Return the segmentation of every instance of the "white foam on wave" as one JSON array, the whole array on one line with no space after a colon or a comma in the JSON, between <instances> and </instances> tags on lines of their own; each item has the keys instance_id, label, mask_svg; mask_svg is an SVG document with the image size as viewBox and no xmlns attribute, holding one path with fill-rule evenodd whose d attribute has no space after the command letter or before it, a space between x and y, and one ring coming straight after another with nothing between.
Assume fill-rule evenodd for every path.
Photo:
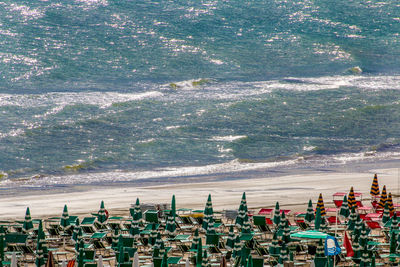
<instances>
[{"instance_id":1,"label":"white foam on wave","mask_svg":"<svg viewBox=\"0 0 400 267\"><path fill-rule=\"evenodd\" d=\"M92 105L96 105L102 108L110 107L113 104L145 99L157 97L164 95L158 91L148 91L150 92L138 93L128 93L106 92L88 92L68 93L60 92L37 95L33 94L0 94L0 106L18 106L26 108L30 107L53 106L64 107L68 105L81 104ZM59 108L55 108L53 109L60 110Z\"/></svg>"},{"instance_id":2,"label":"white foam on wave","mask_svg":"<svg viewBox=\"0 0 400 267\"><path fill-rule=\"evenodd\" d=\"M244 138L248 137L246 135L242 135L234 136L230 135L228 136L215 136L211 138L211 140L216 141L225 141L230 142Z\"/></svg>"},{"instance_id":3,"label":"white foam on wave","mask_svg":"<svg viewBox=\"0 0 400 267\"><path fill-rule=\"evenodd\" d=\"M182 178L181 182L185 182L185 177L189 177L207 175L236 173L248 171L265 170L278 167L283 168L293 166L300 164L303 166L311 166L342 165L354 162L361 162L367 160L374 162L377 160L394 159L400 159L400 152L380 152L370 151L361 153L345 153L333 156L318 156L309 158L300 156L296 158L283 161L250 163L242 162L236 159L225 163L200 166L177 167L163 168L146 171L131 171L117 170L99 173L73 173L62 175L55 175L16 179L4 179L0 181L0 187L6 188L25 187L39 187L53 185L68 185L91 184L98 184L114 182L130 182L139 180L156 179L162 183L162 179L175 178Z\"/></svg>"}]
</instances>

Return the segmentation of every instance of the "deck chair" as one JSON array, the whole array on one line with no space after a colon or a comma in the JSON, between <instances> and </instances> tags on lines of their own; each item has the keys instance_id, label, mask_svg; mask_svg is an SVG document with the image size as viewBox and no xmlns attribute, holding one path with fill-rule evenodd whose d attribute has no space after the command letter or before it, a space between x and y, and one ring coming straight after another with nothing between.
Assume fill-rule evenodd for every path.
<instances>
[{"instance_id":1,"label":"deck chair","mask_svg":"<svg viewBox=\"0 0 400 267\"><path fill-rule=\"evenodd\" d=\"M258 255L263 257L269 255L268 249L264 247L260 246L256 246L258 247L255 247L255 249Z\"/></svg>"},{"instance_id":2,"label":"deck chair","mask_svg":"<svg viewBox=\"0 0 400 267\"><path fill-rule=\"evenodd\" d=\"M261 215L254 215L253 218L253 222L256 227L262 232L266 234L268 233L272 233L271 229L269 227L266 222L266 217Z\"/></svg>"},{"instance_id":3,"label":"deck chair","mask_svg":"<svg viewBox=\"0 0 400 267\"><path fill-rule=\"evenodd\" d=\"M158 219L159 213L157 210L148 210L144 213L145 221L149 223L154 223L158 224L159 222L159 217Z\"/></svg>"},{"instance_id":4,"label":"deck chair","mask_svg":"<svg viewBox=\"0 0 400 267\"><path fill-rule=\"evenodd\" d=\"M87 263L91 262L90 263L95 261L95 250L89 250L85 249L84 252L84 260L83 258L84 263L89 262Z\"/></svg>"},{"instance_id":5,"label":"deck chair","mask_svg":"<svg viewBox=\"0 0 400 267\"><path fill-rule=\"evenodd\" d=\"M95 223L96 217L85 217L82 221L80 225L81 228L84 233L88 234L92 234L98 231L97 230L95 227Z\"/></svg>"},{"instance_id":6,"label":"deck chair","mask_svg":"<svg viewBox=\"0 0 400 267\"><path fill-rule=\"evenodd\" d=\"M5 235L5 242L7 249L7 251L19 251L25 253L33 253L33 252L32 248L28 247L28 236L27 234L13 233L9 233Z\"/></svg>"},{"instance_id":7,"label":"deck chair","mask_svg":"<svg viewBox=\"0 0 400 267\"><path fill-rule=\"evenodd\" d=\"M213 254L216 253L221 253L220 249L219 248L219 235L215 234L207 234L206 237L206 245L209 245L209 252Z\"/></svg>"}]
</instances>

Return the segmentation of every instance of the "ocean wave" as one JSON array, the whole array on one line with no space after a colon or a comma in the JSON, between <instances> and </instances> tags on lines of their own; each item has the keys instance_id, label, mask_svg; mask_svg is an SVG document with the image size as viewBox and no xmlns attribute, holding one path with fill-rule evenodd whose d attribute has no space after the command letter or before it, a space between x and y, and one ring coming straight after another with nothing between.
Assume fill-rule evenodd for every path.
<instances>
[{"instance_id":1,"label":"ocean wave","mask_svg":"<svg viewBox=\"0 0 400 267\"><path fill-rule=\"evenodd\" d=\"M95 105L104 108L112 106L113 104L160 97L164 94L158 91L147 91L149 92L135 93L102 92L88 92L66 93L50 93L37 95L35 94L0 94L0 106L15 106L27 108L31 108L45 106L58 106L51 108L54 110L47 113L52 114L56 113L66 106L69 105L83 104L88 105Z\"/></svg>"},{"instance_id":2,"label":"ocean wave","mask_svg":"<svg viewBox=\"0 0 400 267\"><path fill-rule=\"evenodd\" d=\"M172 167L160 168L148 171L136 171L116 170L105 172L79 172L85 170L88 165L84 162L74 165L64 167L69 174L61 175L36 175L32 177L24 177L16 179L7 179L7 173L3 172L0 184L0 188L31 187L43 187L69 185L90 184L104 184L118 182L116 183L143 181L150 179L160 182L167 181L172 178L182 179L185 183L185 177L198 177L197 181L201 182L201 177L205 175L219 176L224 179L235 173L254 171L266 171L278 168L302 167L303 168L307 166L313 168L332 166L338 166L358 162L375 162L379 160L396 159L400 159L400 152L396 151L387 152L370 151L358 153L344 153L330 156L324 155L304 156L300 155L290 158L280 158L276 161L258 162L249 160L237 159L225 163L200 166Z\"/></svg>"}]
</instances>

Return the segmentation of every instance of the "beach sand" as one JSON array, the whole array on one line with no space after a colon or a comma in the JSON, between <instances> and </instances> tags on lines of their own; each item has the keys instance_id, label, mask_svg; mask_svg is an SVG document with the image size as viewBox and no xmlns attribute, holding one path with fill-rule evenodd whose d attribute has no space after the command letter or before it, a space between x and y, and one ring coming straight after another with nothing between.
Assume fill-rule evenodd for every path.
<instances>
[{"instance_id":1,"label":"beach sand","mask_svg":"<svg viewBox=\"0 0 400 267\"><path fill-rule=\"evenodd\" d=\"M292 209L294 211L305 211L309 198L316 204L319 193L322 193L327 206L332 206L332 195L336 192L348 192L351 186L354 186L355 191L363 193L365 199L369 199L369 192L374 173L378 174L380 188L385 184L388 191L397 196L398 184L398 169L380 169L365 173L323 172L315 172L308 174L250 179L221 181L217 182L193 183L140 187L133 187L96 189L71 193L47 193L23 196L1 197L0 202L0 219L10 219L23 220L26 208L29 206L33 218L41 218L55 216L61 216L64 204L68 205L70 215L87 215L98 211L101 200L104 200L106 208L112 215L123 214L128 215L128 210L138 197L142 203L170 203L172 195L175 194L176 198L177 208L187 208L204 209L208 193L212 193L213 206L215 210L238 209L242 193L246 192L248 207L257 210L262 207L275 207L276 200L280 202L282 208ZM394 197L394 202L398 203L398 198ZM363 204L369 205L369 200Z\"/></svg>"}]
</instances>

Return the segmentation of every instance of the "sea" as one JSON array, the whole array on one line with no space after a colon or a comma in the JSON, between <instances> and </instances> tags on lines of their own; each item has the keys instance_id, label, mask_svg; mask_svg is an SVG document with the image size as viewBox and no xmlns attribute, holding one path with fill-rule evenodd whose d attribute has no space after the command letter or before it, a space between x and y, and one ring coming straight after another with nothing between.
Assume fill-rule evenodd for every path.
<instances>
[{"instance_id":1,"label":"sea","mask_svg":"<svg viewBox=\"0 0 400 267\"><path fill-rule=\"evenodd\" d=\"M319 170L331 171L336 168L367 171L383 162L395 168L400 160L400 7L399 1L259 0L250 1L204 0L145 1L117 0L7 0L0 3L0 195L12 192L76 188L80 186L130 186L249 178Z\"/></svg>"}]
</instances>

